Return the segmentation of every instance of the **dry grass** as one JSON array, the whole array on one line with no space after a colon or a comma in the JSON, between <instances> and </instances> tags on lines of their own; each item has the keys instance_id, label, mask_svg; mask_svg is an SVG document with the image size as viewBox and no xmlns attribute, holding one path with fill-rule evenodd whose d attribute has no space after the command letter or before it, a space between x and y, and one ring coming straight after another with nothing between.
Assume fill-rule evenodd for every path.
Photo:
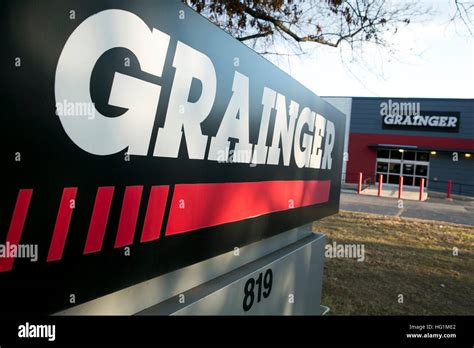
<instances>
[{"instance_id":1,"label":"dry grass","mask_svg":"<svg viewBox=\"0 0 474 348\"><path fill-rule=\"evenodd\" d=\"M468 226L421 220L342 211L337 215L320 220L314 224L314 230L323 232L327 235L329 243L365 244L365 262L358 262L354 259L337 259L326 258L325 263L323 289L321 303L331 308L330 314L341 315L351 314L370 315L474 315L474 228ZM398 303L398 294L403 294L404 303ZM459 248L459 256L453 256L454 247Z\"/></svg>"}]
</instances>

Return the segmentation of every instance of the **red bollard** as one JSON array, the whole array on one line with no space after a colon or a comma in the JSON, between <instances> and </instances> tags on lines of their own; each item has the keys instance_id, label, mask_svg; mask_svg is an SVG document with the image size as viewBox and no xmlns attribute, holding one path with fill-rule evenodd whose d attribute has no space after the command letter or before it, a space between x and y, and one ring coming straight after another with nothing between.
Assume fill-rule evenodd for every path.
<instances>
[{"instance_id":1,"label":"red bollard","mask_svg":"<svg viewBox=\"0 0 474 348\"><path fill-rule=\"evenodd\" d=\"M451 198L452 182L451 180L448 180L447 189L447 197L445 197L449 199Z\"/></svg>"},{"instance_id":2,"label":"red bollard","mask_svg":"<svg viewBox=\"0 0 474 348\"><path fill-rule=\"evenodd\" d=\"M362 172L359 172L358 184L358 188L357 191L359 195L361 193L362 183L362 179L363 175Z\"/></svg>"},{"instance_id":3,"label":"red bollard","mask_svg":"<svg viewBox=\"0 0 474 348\"><path fill-rule=\"evenodd\" d=\"M399 176L399 184L398 195L398 199L401 199L403 190L403 176Z\"/></svg>"},{"instance_id":4,"label":"red bollard","mask_svg":"<svg viewBox=\"0 0 474 348\"><path fill-rule=\"evenodd\" d=\"M382 189L383 174L381 174L379 175L378 188L378 195L380 198Z\"/></svg>"},{"instance_id":5,"label":"red bollard","mask_svg":"<svg viewBox=\"0 0 474 348\"><path fill-rule=\"evenodd\" d=\"M423 200L424 184L425 180L426 179L422 178L420 180L420 185L419 200L421 201Z\"/></svg>"}]
</instances>

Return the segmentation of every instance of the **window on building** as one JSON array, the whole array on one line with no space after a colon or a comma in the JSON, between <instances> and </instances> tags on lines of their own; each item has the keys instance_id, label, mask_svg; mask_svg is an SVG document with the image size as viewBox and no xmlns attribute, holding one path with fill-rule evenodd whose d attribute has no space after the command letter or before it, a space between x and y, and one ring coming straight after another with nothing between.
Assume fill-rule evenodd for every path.
<instances>
[{"instance_id":1,"label":"window on building","mask_svg":"<svg viewBox=\"0 0 474 348\"><path fill-rule=\"evenodd\" d=\"M404 151L403 156L403 160L410 160L414 161L416 157L416 152L414 151Z\"/></svg>"},{"instance_id":2,"label":"window on building","mask_svg":"<svg viewBox=\"0 0 474 348\"><path fill-rule=\"evenodd\" d=\"M380 173L387 173L388 171L388 163L381 162L377 162L377 172Z\"/></svg>"},{"instance_id":3,"label":"window on building","mask_svg":"<svg viewBox=\"0 0 474 348\"><path fill-rule=\"evenodd\" d=\"M388 159L389 158L390 150L377 150L377 158L384 158Z\"/></svg>"},{"instance_id":4,"label":"window on building","mask_svg":"<svg viewBox=\"0 0 474 348\"><path fill-rule=\"evenodd\" d=\"M428 166L427 165L423 165L417 164L415 174L419 176L427 176L428 168Z\"/></svg>"},{"instance_id":5,"label":"window on building","mask_svg":"<svg viewBox=\"0 0 474 348\"><path fill-rule=\"evenodd\" d=\"M403 166L403 174L406 175L413 175L414 173L414 169L415 165L410 163L404 163Z\"/></svg>"},{"instance_id":6,"label":"window on building","mask_svg":"<svg viewBox=\"0 0 474 348\"><path fill-rule=\"evenodd\" d=\"M427 186L429 166L429 161L430 157L429 152L422 151L404 150L395 149L385 150L377 150L376 174L378 183L378 175L383 174L383 183L398 184L400 175L402 175L404 179L404 186L419 186L421 177L425 179L425 186Z\"/></svg>"},{"instance_id":7,"label":"window on building","mask_svg":"<svg viewBox=\"0 0 474 348\"><path fill-rule=\"evenodd\" d=\"M417 152L416 159L418 161L425 161L425 162L429 161L430 154L427 152Z\"/></svg>"},{"instance_id":8,"label":"window on building","mask_svg":"<svg viewBox=\"0 0 474 348\"><path fill-rule=\"evenodd\" d=\"M399 182L399 175L389 175L388 183L391 184L398 184Z\"/></svg>"},{"instance_id":9,"label":"window on building","mask_svg":"<svg viewBox=\"0 0 474 348\"><path fill-rule=\"evenodd\" d=\"M398 150L391 150L391 155L390 159L397 159L401 160L402 158L403 152Z\"/></svg>"},{"instance_id":10,"label":"window on building","mask_svg":"<svg viewBox=\"0 0 474 348\"><path fill-rule=\"evenodd\" d=\"M390 163L389 166L389 172L392 174L400 174L400 172L401 164L397 163Z\"/></svg>"}]
</instances>

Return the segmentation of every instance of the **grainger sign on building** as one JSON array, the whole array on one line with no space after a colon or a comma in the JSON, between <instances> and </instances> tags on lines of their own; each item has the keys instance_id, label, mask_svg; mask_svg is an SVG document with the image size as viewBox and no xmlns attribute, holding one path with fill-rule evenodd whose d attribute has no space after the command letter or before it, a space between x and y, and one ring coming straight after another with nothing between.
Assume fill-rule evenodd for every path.
<instances>
[{"instance_id":1,"label":"grainger sign on building","mask_svg":"<svg viewBox=\"0 0 474 348\"><path fill-rule=\"evenodd\" d=\"M177 1L116 1L112 7L99 1L44 1L40 8L33 2L10 2L4 5L0 25L6 38L2 55L4 110L2 117L4 152L10 156L5 167L6 183L1 189L0 216L0 234L6 250L38 246L37 260L5 252L0 259L0 285L6 294L0 300L3 311L52 313L276 234L334 213L338 211L344 132L344 116L270 63ZM22 302L8 300L23 295Z\"/></svg>"}]
</instances>

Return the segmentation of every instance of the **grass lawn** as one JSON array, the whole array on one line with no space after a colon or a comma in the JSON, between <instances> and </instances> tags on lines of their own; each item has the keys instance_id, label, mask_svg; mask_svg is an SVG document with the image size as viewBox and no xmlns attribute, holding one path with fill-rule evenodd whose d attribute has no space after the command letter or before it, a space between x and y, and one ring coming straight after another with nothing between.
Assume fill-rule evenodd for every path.
<instances>
[{"instance_id":1,"label":"grass lawn","mask_svg":"<svg viewBox=\"0 0 474 348\"><path fill-rule=\"evenodd\" d=\"M338 215L332 216L314 223L313 230L325 233L331 245L335 240L337 244L363 244L365 249L365 260L359 263L356 259L340 258L326 258L321 303L331 309L328 315L470 315L474 314L474 227L432 221L341 211ZM459 256L452 256L455 246L459 251ZM403 303L399 303L399 294L403 294Z\"/></svg>"}]
</instances>

